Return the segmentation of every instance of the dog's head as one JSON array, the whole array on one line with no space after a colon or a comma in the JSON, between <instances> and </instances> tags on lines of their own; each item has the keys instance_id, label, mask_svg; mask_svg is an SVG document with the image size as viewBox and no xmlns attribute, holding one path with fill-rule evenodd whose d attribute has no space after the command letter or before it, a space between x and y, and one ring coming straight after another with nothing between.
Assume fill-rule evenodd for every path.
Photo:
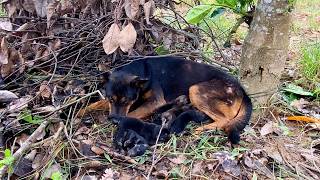
<instances>
[{"instance_id":1,"label":"dog's head","mask_svg":"<svg viewBox=\"0 0 320 180\"><path fill-rule=\"evenodd\" d=\"M131 106L138 98L141 91L145 86L148 81L147 79L139 77L135 75L130 74L120 71L116 72L110 73L105 73L104 76L105 83L104 87L105 95L109 102L109 114L112 115L119 115L126 116L128 113Z\"/></svg>"}]
</instances>

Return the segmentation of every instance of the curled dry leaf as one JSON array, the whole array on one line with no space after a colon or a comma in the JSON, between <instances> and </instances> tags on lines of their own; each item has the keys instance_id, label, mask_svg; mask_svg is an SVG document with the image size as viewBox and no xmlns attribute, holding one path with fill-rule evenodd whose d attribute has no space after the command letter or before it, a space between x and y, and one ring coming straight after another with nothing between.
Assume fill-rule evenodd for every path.
<instances>
[{"instance_id":1,"label":"curled dry leaf","mask_svg":"<svg viewBox=\"0 0 320 180\"><path fill-rule=\"evenodd\" d=\"M126 14L130 19L135 19L138 14L139 10L140 0L125 0L124 6Z\"/></svg>"},{"instance_id":2,"label":"curled dry leaf","mask_svg":"<svg viewBox=\"0 0 320 180\"><path fill-rule=\"evenodd\" d=\"M120 31L119 26L115 23L111 25L109 29L102 42L103 44L104 52L105 50L106 54L110 54L114 52L119 46L118 37L120 33Z\"/></svg>"},{"instance_id":3,"label":"curled dry leaf","mask_svg":"<svg viewBox=\"0 0 320 180\"><path fill-rule=\"evenodd\" d=\"M119 43L120 47L123 52L127 52L134 47L135 41L136 43L137 33L132 23L129 23L128 25L124 27L122 31L120 32L119 37Z\"/></svg>"},{"instance_id":4,"label":"curled dry leaf","mask_svg":"<svg viewBox=\"0 0 320 180\"><path fill-rule=\"evenodd\" d=\"M9 55L9 51L7 41L4 37L2 39L1 37L0 52L0 64L8 64Z\"/></svg>"},{"instance_id":5,"label":"curled dry leaf","mask_svg":"<svg viewBox=\"0 0 320 180\"><path fill-rule=\"evenodd\" d=\"M6 90L0 90L0 103L9 103L14 100L19 98L18 97L18 96L11 92Z\"/></svg>"},{"instance_id":6,"label":"curled dry leaf","mask_svg":"<svg viewBox=\"0 0 320 180\"><path fill-rule=\"evenodd\" d=\"M40 87L39 92L41 97L46 98L50 98L52 93L51 89L47 84L44 84L40 85Z\"/></svg>"},{"instance_id":7,"label":"curled dry leaf","mask_svg":"<svg viewBox=\"0 0 320 180\"><path fill-rule=\"evenodd\" d=\"M150 16L152 16L155 8L155 4L153 0L151 0L149 1L145 3L144 2L143 9L144 7L144 12L146 20L146 23L150 25L152 24L150 21Z\"/></svg>"},{"instance_id":8,"label":"curled dry leaf","mask_svg":"<svg viewBox=\"0 0 320 180\"><path fill-rule=\"evenodd\" d=\"M266 135L274 132L273 122L271 121L268 122L261 128L260 132L261 136L265 136Z\"/></svg>"},{"instance_id":9,"label":"curled dry leaf","mask_svg":"<svg viewBox=\"0 0 320 180\"><path fill-rule=\"evenodd\" d=\"M168 158L172 163L177 164L182 164L186 159L187 158L183 155L180 155L174 158Z\"/></svg>"}]
</instances>

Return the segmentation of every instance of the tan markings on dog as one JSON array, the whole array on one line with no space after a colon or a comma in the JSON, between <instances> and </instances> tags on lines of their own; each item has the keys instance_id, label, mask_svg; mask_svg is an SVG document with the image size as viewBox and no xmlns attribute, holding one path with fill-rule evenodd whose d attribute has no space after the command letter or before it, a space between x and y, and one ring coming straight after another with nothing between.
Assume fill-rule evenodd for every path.
<instances>
[{"instance_id":1,"label":"tan markings on dog","mask_svg":"<svg viewBox=\"0 0 320 180\"><path fill-rule=\"evenodd\" d=\"M78 114L76 115L79 117L83 116L94 111L109 111L110 109L109 101L107 100L101 100L91 104L85 108L79 110Z\"/></svg>"},{"instance_id":2,"label":"tan markings on dog","mask_svg":"<svg viewBox=\"0 0 320 180\"><path fill-rule=\"evenodd\" d=\"M116 102L118 99L119 98L115 95L113 95L112 98L112 100Z\"/></svg>"},{"instance_id":3,"label":"tan markings on dog","mask_svg":"<svg viewBox=\"0 0 320 180\"><path fill-rule=\"evenodd\" d=\"M149 100L148 100L135 110L129 113L128 116L131 117L142 119L146 118L152 114L156 109L166 104L167 103L164 98L162 93L158 93L156 96L158 97L150 97Z\"/></svg>"},{"instance_id":4,"label":"tan markings on dog","mask_svg":"<svg viewBox=\"0 0 320 180\"><path fill-rule=\"evenodd\" d=\"M144 92L143 99L149 99L153 94L152 90L147 91L145 94Z\"/></svg>"},{"instance_id":5,"label":"tan markings on dog","mask_svg":"<svg viewBox=\"0 0 320 180\"><path fill-rule=\"evenodd\" d=\"M212 129L224 129L233 121L237 119L234 119L239 113L243 99L243 95L238 93L234 90L227 92L225 91L229 89L221 86L226 85L221 81L209 81L194 85L189 88L189 95L191 103L198 109L203 112L211 118L215 122L196 129L196 132L199 133L202 131Z\"/></svg>"},{"instance_id":6,"label":"tan markings on dog","mask_svg":"<svg viewBox=\"0 0 320 180\"><path fill-rule=\"evenodd\" d=\"M126 115L128 115L130 108L134 102L132 101L130 101L125 108Z\"/></svg>"}]
</instances>

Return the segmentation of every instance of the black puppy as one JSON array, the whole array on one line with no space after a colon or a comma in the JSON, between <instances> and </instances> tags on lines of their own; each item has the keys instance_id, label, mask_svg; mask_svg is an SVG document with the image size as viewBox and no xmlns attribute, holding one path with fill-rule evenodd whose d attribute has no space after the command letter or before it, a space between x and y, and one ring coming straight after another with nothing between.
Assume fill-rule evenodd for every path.
<instances>
[{"instance_id":1,"label":"black puppy","mask_svg":"<svg viewBox=\"0 0 320 180\"><path fill-rule=\"evenodd\" d=\"M128 152L128 156L133 156L142 155L146 150L149 145L155 144L161 128L161 126L153 123L144 122L138 119L134 118L127 117L123 116L113 115L108 117L113 123L118 125L117 130L114 136L114 144L117 149L122 149ZM163 128L160 134L159 138L159 142L163 142L169 138L170 132L167 128Z\"/></svg>"},{"instance_id":2,"label":"black puppy","mask_svg":"<svg viewBox=\"0 0 320 180\"><path fill-rule=\"evenodd\" d=\"M185 128L190 121L193 121L199 123L209 120L209 117L203 113L195 109L190 105L188 100L185 96L181 96L174 101L167 104L157 109L152 117L153 123L144 122L139 119L121 116L110 116L109 119L114 123L118 125L117 131L114 137L114 144L118 149L122 149L128 152L128 155L132 156L143 155L149 145L155 145L160 130L163 122L165 127L163 127L159 138L159 142L163 142L167 140L170 134L180 134Z\"/></svg>"}]
</instances>

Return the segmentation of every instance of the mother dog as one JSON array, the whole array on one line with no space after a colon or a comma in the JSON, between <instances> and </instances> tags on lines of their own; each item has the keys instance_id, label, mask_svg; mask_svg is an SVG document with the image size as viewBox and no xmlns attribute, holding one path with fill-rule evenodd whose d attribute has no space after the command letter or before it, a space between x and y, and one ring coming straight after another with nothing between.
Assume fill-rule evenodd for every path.
<instances>
[{"instance_id":1,"label":"mother dog","mask_svg":"<svg viewBox=\"0 0 320 180\"><path fill-rule=\"evenodd\" d=\"M109 106L110 115L122 115L142 119L146 118L156 109L182 95L188 96L193 106L204 113L214 121L195 130L199 133L205 130L218 129L224 130L228 135L229 140L234 144L238 143L240 139L240 132L248 124L252 111L252 104L250 99L238 81L230 75L212 66L175 57L155 57L153 58L147 58L136 60L130 63L115 69L112 73L104 73L105 83L104 89Z\"/></svg>"}]
</instances>

